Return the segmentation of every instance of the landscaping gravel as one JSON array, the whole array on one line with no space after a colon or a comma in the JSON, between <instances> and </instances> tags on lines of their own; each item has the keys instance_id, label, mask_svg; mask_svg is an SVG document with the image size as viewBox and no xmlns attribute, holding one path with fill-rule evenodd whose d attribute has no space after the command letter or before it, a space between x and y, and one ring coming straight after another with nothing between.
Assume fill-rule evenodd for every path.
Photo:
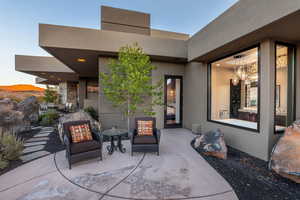
<instances>
[{"instance_id":1,"label":"landscaping gravel","mask_svg":"<svg viewBox=\"0 0 300 200\"><path fill-rule=\"evenodd\" d=\"M202 157L217 171L228 181L235 191L240 200L300 200L300 184L295 183L276 174L275 172L268 170L268 163L264 161L249 155L238 150L230 147L228 147L228 155L227 160L224 160L213 157L207 156L199 152ZM192 141L191 144L193 148L194 141Z\"/></svg>"}]
</instances>

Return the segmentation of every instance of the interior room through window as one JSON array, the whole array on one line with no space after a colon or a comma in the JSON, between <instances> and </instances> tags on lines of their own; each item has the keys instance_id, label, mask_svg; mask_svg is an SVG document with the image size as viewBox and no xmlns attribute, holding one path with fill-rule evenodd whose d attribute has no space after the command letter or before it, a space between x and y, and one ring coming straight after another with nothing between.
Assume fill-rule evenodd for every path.
<instances>
[{"instance_id":1,"label":"interior room through window","mask_svg":"<svg viewBox=\"0 0 300 200\"><path fill-rule=\"evenodd\" d=\"M242 52L211 63L210 68L210 120L250 129L258 130L259 112L259 76L258 47Z\"/></svg>"}]
</instances>

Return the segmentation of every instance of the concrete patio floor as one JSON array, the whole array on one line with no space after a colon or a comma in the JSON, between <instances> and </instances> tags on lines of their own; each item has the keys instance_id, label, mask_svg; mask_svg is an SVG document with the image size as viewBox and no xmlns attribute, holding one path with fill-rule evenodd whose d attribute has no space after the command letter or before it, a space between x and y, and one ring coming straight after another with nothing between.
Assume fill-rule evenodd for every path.
<instances>
[{"instance_id":1,"label":"concrete patio floor","mask_svg":"<svg viewBox=\"0 0 300 200\"><path fill-rule=\"evenodd\" d=\"M190 142L194 136L190 131L183 129L171 129L167 130L162 130L162 135L160 147L160 157L153 153L134 153L134 157L130 155L130 145L129 141L123 141L127 151L124 153L116 152L112 155L108 155L105 147L109 143L104 143L103 156L103 162L98 159L94 159L77 163L72 166L72 170L69 171L64 151L41 158L21 166L1 176L0 177L0 199L11 200L11 199L26 200L72 200L76 199L93 200L101 199L106 200L133 199L138 200L147 199L178 199L229 200L238 199L235 194L230 185L190 146Z\"/></svg>"}]
</instances>

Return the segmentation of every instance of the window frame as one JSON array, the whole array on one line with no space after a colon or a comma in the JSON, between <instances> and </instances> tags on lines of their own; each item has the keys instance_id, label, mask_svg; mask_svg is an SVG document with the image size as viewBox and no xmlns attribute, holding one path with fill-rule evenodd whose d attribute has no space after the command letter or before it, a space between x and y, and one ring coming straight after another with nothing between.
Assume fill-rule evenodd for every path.
<instances>
[{"instance_id":1,"label":"window frame","mask_svg":"<svg viewBox=\"0 0 300 200\"><path fill-rule=\"evenodd\" d=\"M274 44L275 52L275 59L274 80L274 112L273 127L274 133L275 135L282 134L285 132L283 131L276 131L276 126L275 122L276 118L276 95L277 75L277 46L279 45L284 46L288 48L293 48L293 65L292 72L290 72L289 66L291 65L288 62L288 80L290 75L289 73L293 73L292 78L293 78L292 85L290 86L288 84L288 90L290 89L289 87L293 88L287 93L292 92L292 102L293 110L292 117L295 122L296 118L296 105L297 107L296 98L296 94L297 74L296 72L297 68L297 46L293 44L279 41L275 41L275 46ZM289 104L289 100L288 99L287 104ZM288 108L287 111L288 113ZM288 119L288 114L287 117Z\"/></svg>"},{"instance_id":2,"label":"window frame","mask_svg":"<svg viewBox=\"0 0 300 200\"><path fill-rule=\"evenodd\" d=\"M235 128L241 129L257 133L260 133L260 118L261 94L261 57L260 44L256 44L256 45L251 46L227 55L220 57L209 62L207 66L207 122L215 123L218 124L230 127ZM226 123L214 120L211 119L211 105L212 87L211 89L212 84L211 73L212 63L216 62L221 60L235 55L249 50L253 49L257 47L257 53L258 53L257 57L258 61L258 79L257 83L258 87L258 95L257 100L258 104L257 109L257 129L254 129L242 126Z\"/></svg>"}]
</instances>

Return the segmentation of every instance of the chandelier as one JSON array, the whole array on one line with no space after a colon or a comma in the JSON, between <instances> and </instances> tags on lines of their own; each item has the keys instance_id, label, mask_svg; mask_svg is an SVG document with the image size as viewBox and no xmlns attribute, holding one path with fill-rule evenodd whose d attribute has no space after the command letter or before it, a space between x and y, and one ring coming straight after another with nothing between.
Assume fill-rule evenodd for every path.
<instances>
[{"instance_id":1,"label":"chandelier","mask_svg":"<svg viewBox=\"0 0 300 200\"><path fill-rule=\"evenodd\" d=\"M250 84L251 82L251 80L257 79L257 63L251 64L249 65L246 60L244 55L240 54L242 55L238 55L234 56L235 65L236 65L234 78L232 80L233 85L238 85L240 80L245 81L245 84Z\"/></svg>"}]
</instances>

